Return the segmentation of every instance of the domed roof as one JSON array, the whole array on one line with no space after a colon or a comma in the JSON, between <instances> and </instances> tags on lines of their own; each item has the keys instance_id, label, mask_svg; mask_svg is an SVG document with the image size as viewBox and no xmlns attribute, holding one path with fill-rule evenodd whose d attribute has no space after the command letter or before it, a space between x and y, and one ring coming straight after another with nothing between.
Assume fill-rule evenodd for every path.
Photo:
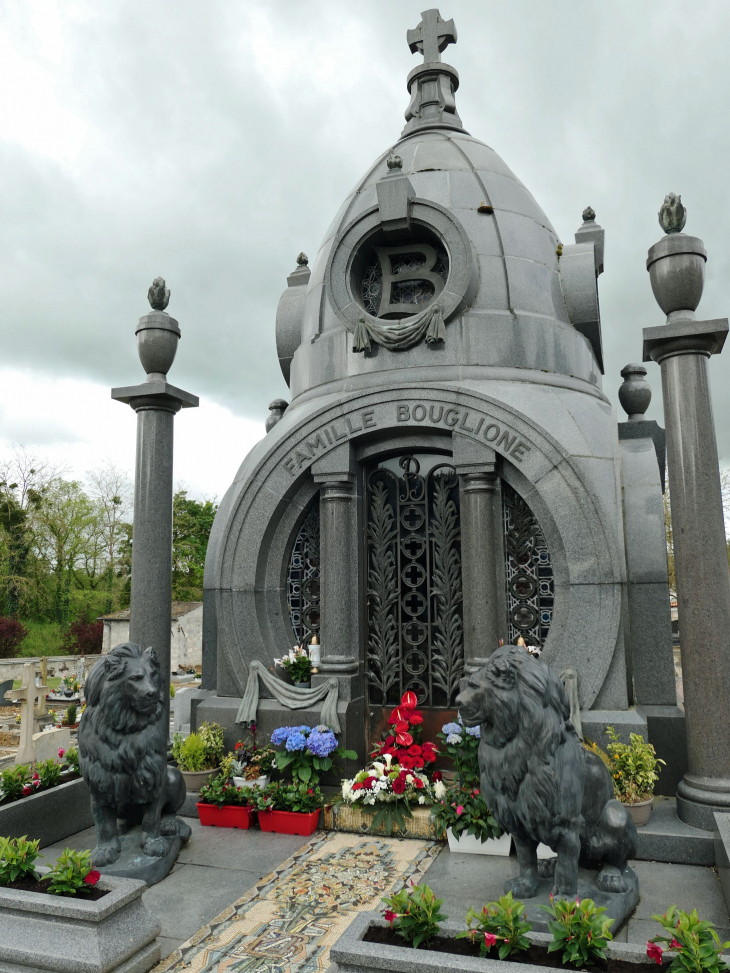
<instances>
[{"instance_id":1,"label":"domed roof","mask_svg":"<svg viewBox=\"0 0 730 973\"><path fill-rule=\"evenodd\" d=\"M345 200L326 233L308 278L292 274L276 319L279 354L294 397L320 386L366 374L399 371L400 380L423 381L418 369L480 368L511 367L566 374L599 384L601 333L593 344L576 327L574 270L580 270L577 290L591 295L598 266L592 243L572 249L569 273L564 272L558 235L534 197L493 149L463 130L453 99L458 84L458 73L439 59L419 65L408 77L411 100L402 137L377 159ZM431 31L443 47L457 36L452 22L442 22L434 10L436 18ZM409 35L411 50L419 49L425 23ZM597 295L587 314L598 318Z\"/></svg>"}]
</instances>

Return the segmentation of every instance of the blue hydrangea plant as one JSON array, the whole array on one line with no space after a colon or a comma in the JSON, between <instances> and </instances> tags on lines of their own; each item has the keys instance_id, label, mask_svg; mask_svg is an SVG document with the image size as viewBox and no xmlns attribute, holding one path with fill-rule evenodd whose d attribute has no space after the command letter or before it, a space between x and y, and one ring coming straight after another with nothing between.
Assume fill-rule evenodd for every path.
<instances>
[{"instance_id":1,"label":"blue hydrangea plant","mask_svg":"<svg viewBox=\"0 0 730 973\"><path fill-rule=\"evenodd\" d=\"M308 784L319 784L320 775L330 770L336 760L357 760L357 755L355 751L345 749L340 746L332 729L325 725L318 725L312 728L305 725L289 727L279 727L271 734L271 742L275 747L283 745L284 749L277 752L276 761L279 770L289 772L293 780Z\"/></svg>"}]
</instances>

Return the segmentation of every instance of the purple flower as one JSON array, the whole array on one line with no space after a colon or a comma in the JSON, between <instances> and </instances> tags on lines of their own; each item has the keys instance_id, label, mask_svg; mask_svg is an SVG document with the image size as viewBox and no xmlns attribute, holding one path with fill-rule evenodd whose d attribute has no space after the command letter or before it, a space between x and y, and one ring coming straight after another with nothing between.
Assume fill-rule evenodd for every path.
<instances>
[{"instance_id":1,"label":"purple flower","mask_svg":"<svg viewBox=\"0 0 730 973\"><path fill-rule=\"evenodd\" d=\"M473 737L480 738L480 726L478 725L474 727L465 727L466 733Z\"/></svg>"},{"instance_id":2,"label":"purple flower","mask_svg":"<svg viewBox=\"0 0 730 973\"><path fill-rule=\"evenodd\" d=\"M295 729L288 737L286 741L286 750L291 751L300 751L306 749L307 745L307 740L304 734Z\"/></svg>"},{"instance_id":3,"label":"purple flower","mask_svg":"<svg viewBox=\"0 0 730 973\"><path fill-rule=\"evenodd\" d=\"M290 727L279 727L272 732L271 739L271 743L276 746L286 742L289 736L293 731L294 728Z\"/></svg>"},{"instance_id":4,"label":"purple flower","mask_svg":"<svg viewBox=\"0 0 730 973\"><path fill-rule=\"evenodd\" d=\"M321 732L314 730L310 735L307 741L308 748L313 755L319 757L328 757L337 747L337 740L334 733L327 728L325 732Z\"/></svg>"}]
</instances>

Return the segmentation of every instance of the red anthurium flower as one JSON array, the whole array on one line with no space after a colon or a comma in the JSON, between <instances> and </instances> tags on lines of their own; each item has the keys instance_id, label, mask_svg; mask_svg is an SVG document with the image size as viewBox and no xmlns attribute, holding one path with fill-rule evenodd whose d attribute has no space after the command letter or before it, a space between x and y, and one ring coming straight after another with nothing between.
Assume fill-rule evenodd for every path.
<instances>
[{"instance_id":1,"label":"red anthurium flower","mask_svg":"<svg viewBox=\"0 0 730 973\"><path fill-rule=\"evenodd\" d=\"M97 884L100 879L101 875L99 871L95 869L91 869L87 874L83 880L85 884L92 886Z\"/></svg>"},{"instance_id":2,"label":"red anthurium flower","mask_svg":"<svg viewBox=\"0 0 730 973\"><path fill-rule=\"evenodd\" d=\"M392 712L387 722L391 725L403 721L403 717L400 708L395 708Z\"/></svg>"},{"instance_id":3,"label":"red anthurium flower","mask_svg":"<svg viewBox=\"0 0 730 973\"><path fill-rule=\"evenodd\" d=\"M413 744L413 738L410 733L404 732L399 732L396 737L397 741L401 746L408 747Z\"/></svg>"},{"instance_id":4,"label":"red anthurium flower","mask_svg":"<svg viewBox=\"0 0 730 973\"><path fill-rule=\"evenodd\" d=\"M428 751L424 750L423 755L421 759L427 763L433 763L436 759L436 755L432 751Z\"/></svg>"},{"instance_id":5,"label":"red anthurium flower","mask_svg":"<svg viewBox=\"0 0 730 973\"><path fill-rule=\"evenodd\" d=\"M657 964L661 965L662 961L663 951L660 946L656 943L649 941L648 940L646 952L648 958L654 960Z\"/></svg>"},{"instance_id":6,"label":"red anthurium flower","mask_svg":"<svg viewBox=\"0 0 730 973\"><path fill-rule=\"evenodd\" d=\"M403 695L401 701L402 705L412 709L417 706L418 702L416 694L412 691L406 691Z\"/></svg>"},{"instance_id":7,"label":"red anthurium flower","mask_svg":"<svg viewBox=\"0 0 730 973\"><path fill-rule=\"evenodd\" d=\"M485 947L490 948L496 944L496 937L494 934L487 932L484 933Z\"/></svg>"},{"instance_id":8,"label":"red anthurium flower","mask_svg":"<svg viewBox=\"0 0 730 973\"><path fill-rule=\"evenodd\" d=\"M674 950L678 950L682 949L682 944L675 939L677 938L672 938L670 943L669 948Z\"/></svg>"},{"instance_id":9,"label":"red anthurium flower","mask_svg":"<svg viewBox=\"0 0 730 973\"><path fill-rule=\"evenodd\" d=\"M437 751L437 747L434 743L430 741L425 741L421 746L424 751L429 750L433 752Z\"/></svg>"}]
</instances>

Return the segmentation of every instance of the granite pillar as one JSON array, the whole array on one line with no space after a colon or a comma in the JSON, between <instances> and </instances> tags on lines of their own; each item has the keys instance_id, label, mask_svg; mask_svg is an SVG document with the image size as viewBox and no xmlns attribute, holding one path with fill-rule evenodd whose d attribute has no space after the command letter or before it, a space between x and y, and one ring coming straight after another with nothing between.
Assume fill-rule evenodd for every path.
<instances>
[{"instance_id":1,"label":"granite pillar","mask_svg":"<svg viewBox=\"0 0 730 973\"><path fill-rule=\"evenodd\" d=\"M142 385L112 389L112 398L131 406L137 414L137 430L130 617L130 640L144 648L153 647L160 665L160 684L166 689L170 683L173 457L174 416L182 408L198 406L198 398L167 383L166 374L173 362L180 334L177 321L164 311L170 294L159 277L150 289L150 302L154 310L141 318L136 332L140 359L147 372L147 380ZM167 723L169 723L169 692L163 691Z\"/></svg>"},{"instance_id":2,"label":"granite pillar","mask_svg":"<svg viewBox=\"0 0 730 973\"><path fill-rule=\"evenodd\" d=\"M730 697L730 589L717 449L708 380L707 358L721 351L728 331L728 320L698 321L693 314L702 293L705 254L701 241L674 230L650 250L648 265L656 298L668 316L666 326L644 329L644 361L653 360L661 365L667 445L667 458L674 541L686 722L688 770L677 789L677 815L688 824L712 831L714 811L730 810L730 734L727 728L727 708ZM671 199L676 213L677 197Z\"/></svg>"}]
</instances>

